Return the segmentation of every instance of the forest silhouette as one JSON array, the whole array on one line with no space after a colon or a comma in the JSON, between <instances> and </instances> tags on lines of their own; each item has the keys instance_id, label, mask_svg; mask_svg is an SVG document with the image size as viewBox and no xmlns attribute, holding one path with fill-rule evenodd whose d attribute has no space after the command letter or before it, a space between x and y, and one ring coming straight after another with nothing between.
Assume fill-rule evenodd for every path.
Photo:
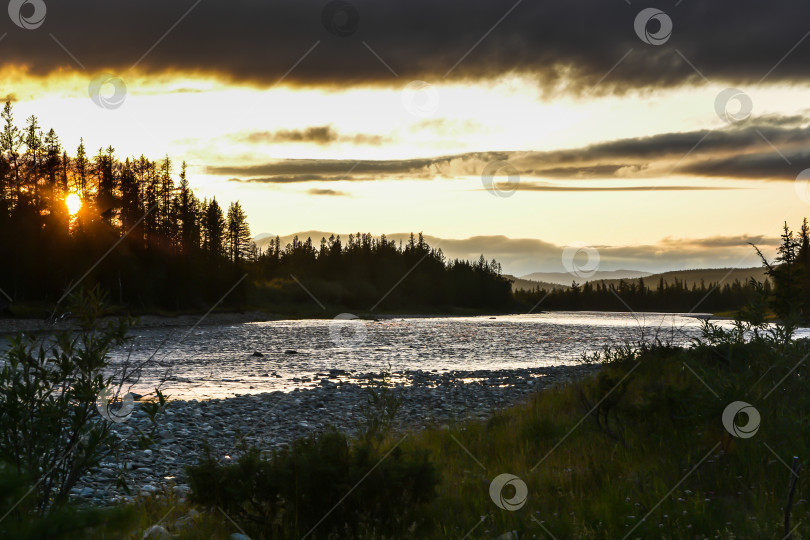
<instances>
[{"instance_id":1,"label":"forest silhouette","mask_svg":"<svg viewBox=\"0 0 810 540\"><path fill-rule=\"evenodd\" d=\"M382 309L439 307L506 308L512 301L509 281L501 276L497 262L446 260L441 250L429 247L420 234L404 244L366 234L350 234L345 244L340 237L322 238L317 249L310 238L281 246L278 237L262 252L253 243L246 216L239 202L233 202L225 211L215 198L200 201L191 189L184 162L175 181L170 157L155 162L143 156L117 160L114 147L101 148L91 159L82 141L71 158L52 129L44 133L35 115L28 118L23 127L16 126L10 101L3 107L0 146L0 249L6 262L0 269L0 285L9 297L2 297L6 314L16 313L10 306L45 306L58 301L81 281L81 286L101 285L115 304L137 311L160 310L177 311L206 309L228 293L221 305L232 308L255 307L287 309L300 303L318 309L318 303L368 309L378 304Z\"/></svg>"}]
</instances>

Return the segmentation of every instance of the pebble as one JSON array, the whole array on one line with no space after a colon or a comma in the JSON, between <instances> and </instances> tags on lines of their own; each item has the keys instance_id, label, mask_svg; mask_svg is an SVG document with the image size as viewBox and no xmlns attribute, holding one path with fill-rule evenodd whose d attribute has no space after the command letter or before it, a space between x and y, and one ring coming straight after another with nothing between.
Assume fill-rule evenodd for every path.
<instances>
[{"instance_id":1,"label":"pebble","mask_svg":"<svg viewBox=\"0 0 810 540\"><path fill-rule=\"evenodd\" d=\"M210 444L212 455L224 463L238 459L245 444L265 450L281 449L298 438L319 433L331 426L350 435L355 435L365 420L363 412L368 405L368 388L382 381L379 373L351 373L334 369L319 376L320 385L315 387L238 396L226 399L169 401L165 413L158 416L158 427L150 447L144 449L139 441L142 432L151 434L153 427L138 402L129 420L111 426L122 446L116 462L112 456L80 480L70 498L103 507L130 498L117 482L119 474L130 488L144 497L159 497L170 491L183 498L189 491L186 467L197 463L204 454L204 440ZM401 401L393 429L402 430L429 426L448 428L455 423L470 420L481 421L490 417L494 411L524 401L528 395L551 385L563 383L593 372L597 366L577 365L537 368L469 371L432 372L417 370L393 373L394 384L387 388Z\"/></svg>"}]
</instances>

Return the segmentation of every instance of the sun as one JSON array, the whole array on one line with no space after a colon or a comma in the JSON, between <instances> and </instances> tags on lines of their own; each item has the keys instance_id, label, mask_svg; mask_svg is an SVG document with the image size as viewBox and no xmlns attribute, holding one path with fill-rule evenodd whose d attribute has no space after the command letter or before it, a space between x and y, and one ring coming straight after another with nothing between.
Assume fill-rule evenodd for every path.
<instances>
[{"instance_id":1,"label":"sun","mask_svg":"<svg viewBox=\"0 0 810 540\"><path fill-rule=\"evenodd\" d=\"M71 216L75 215L81 209L82 205L82 201L79 195L75 193L70 193L65 199L65 203L67 207L68 211Z\"/></svg>"}]
</instances>

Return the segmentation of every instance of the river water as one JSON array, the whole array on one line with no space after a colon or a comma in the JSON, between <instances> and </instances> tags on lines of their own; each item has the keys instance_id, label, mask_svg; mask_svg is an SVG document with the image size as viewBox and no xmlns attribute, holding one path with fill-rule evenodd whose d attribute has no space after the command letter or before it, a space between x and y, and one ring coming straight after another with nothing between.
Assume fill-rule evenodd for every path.
<instances>
[{"instance_id":1,"label":"river water","mask_svg":"<svg viewBox=\"0 0 810 540\"><path fill-rule=\"evenodd\" d=\"M133 338L126 348L116 351L114 357L117 366L127 358L131 364L143 364L140 379L131 390L145 395L163 380L163 392L174 398L198 399L310 387L318 384L330 370L342 370L341 378L379 372L390 367L391 373L419 370L440 372L515 369L569 365L581 362L583 354L600 351L606 346L657 338L684 346L700 335L701 320L694 315L646 313L580 312L551 312L538 314L485 317L392 318L376 321L337 319L290 320L190 327L141 328L133 330ZM798 333L802 336L810 335L810 331L803 329ZM720 321L721 326L730 326L730 321Z\"/></svg>"}]
</instances>

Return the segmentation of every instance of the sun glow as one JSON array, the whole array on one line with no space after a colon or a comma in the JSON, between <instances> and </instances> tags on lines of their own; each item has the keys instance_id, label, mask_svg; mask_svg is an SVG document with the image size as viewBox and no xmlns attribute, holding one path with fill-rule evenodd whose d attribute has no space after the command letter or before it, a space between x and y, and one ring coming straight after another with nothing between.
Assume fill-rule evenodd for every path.
<instances>
[{"instance_id":1,"label":"sun glow","mask_svg":"<svg viewBox=\"0 0 810 540\"><path fill-rule=\"evenodd\" d=\"M67 207L69 214L72 216L78 213L82 206L82 201L79 195L75 193L70 193L65 199L65 203Z\"/></svg>"}]
</instances>

